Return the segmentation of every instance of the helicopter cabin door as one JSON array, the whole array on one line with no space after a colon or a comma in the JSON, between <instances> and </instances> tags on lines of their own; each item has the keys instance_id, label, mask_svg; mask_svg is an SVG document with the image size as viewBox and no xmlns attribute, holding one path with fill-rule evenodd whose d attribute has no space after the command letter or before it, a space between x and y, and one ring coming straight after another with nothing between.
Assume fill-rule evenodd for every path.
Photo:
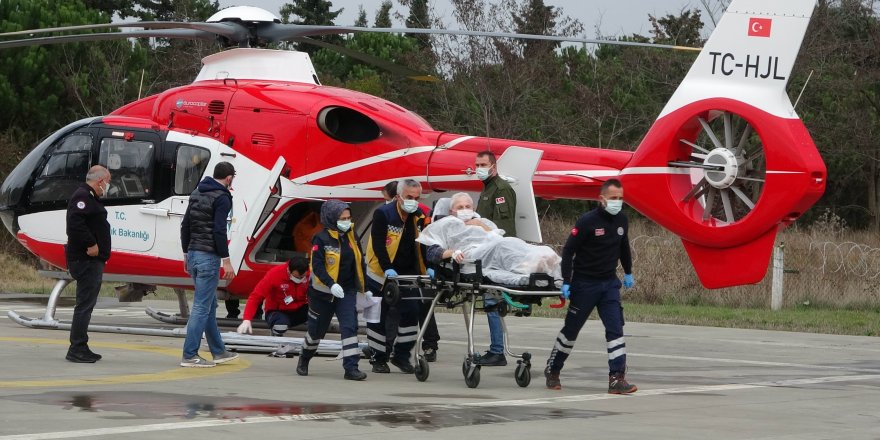
<instances>
[{"instance_id":1,"label":"helicopter cabin door","mask_svg":"<svg viewBox=\"0 0 880 440\"><path fill-rule=\"evenodd\" d=\"M278 158L272 169L262 179L255 182L256 186L248 184L248 188L242 188L242 196L235 195L233 201L234 210L240 203L248 207L246 212L240 217L232 224L228 233L230 260L232 266L236 272L240 270L246 253L253 243L259 229L265 222L275 205L269 203L272 196L280 197L280 189L279 178L286 164L283 156ZM234 181L233 186L238 186ZM243 196L247 200L241 200Z\"/></svg>"},{"instance_id":2,"label":"helicopter cabin door","mask_svg":"<svg viewBox=\"0 0 880 440\"><path fill-rule=\"evenodd\" d=\"M150 251L155 243L156 227L156 216L146 215L139 209L146 204L154 203L155 172L161 140L155 132L128 128L108 128L100 130L98 145L98 163L107 167L111 175L110 189L102 199L108 212L108 221L111 227L113 250L141 252Z\"/></svg>"}]
</instances>

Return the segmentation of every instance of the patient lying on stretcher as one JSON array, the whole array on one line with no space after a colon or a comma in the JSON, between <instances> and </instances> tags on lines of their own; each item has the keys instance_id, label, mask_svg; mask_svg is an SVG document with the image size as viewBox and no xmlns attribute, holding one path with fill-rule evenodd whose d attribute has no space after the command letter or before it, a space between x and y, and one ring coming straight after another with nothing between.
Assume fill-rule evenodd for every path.
<instances>
[{"instance_id":1,"label":"patient lying on stretcher","mask_svg":"<svg viewBox=\"0 0 880 440\"><path fill-rule=\"evenodd\" d=\"M428 246L427 257L430 262L437 264L450 257L460 263L481 260L483 275L497 283L511 285L527 285L529 275L533 273L546 273L556 279L561 279L560 264L561 258L549 247L530 244L516 237L504 237L504 231L500 229L491 221L474 216L473 201L467 193L458 193L452 196L448 216L432 223L421 232L417 241ZM464 264L463 273L473 272L474 268L472 264Z\"/></svg>"}]
</instances>

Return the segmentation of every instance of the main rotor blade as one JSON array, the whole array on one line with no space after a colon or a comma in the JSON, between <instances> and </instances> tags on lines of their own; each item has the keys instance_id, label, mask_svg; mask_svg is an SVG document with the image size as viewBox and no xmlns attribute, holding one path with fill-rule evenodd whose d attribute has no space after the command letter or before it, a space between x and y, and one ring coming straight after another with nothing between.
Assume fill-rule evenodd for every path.
<instances>
[{"instance_id":1,"label":"main rotor blade","mask_svg":"<svg viewBox=\"0 0 880 440\"><path fill-rule=\"evenodd\" d=\"M104 29L121 28L131 28L140 27L146 29L193 29L213 33L236 41L247 37L248 33L247 29L239 24L232 22L211 23L199 22L180 22L158 21L139 21L141 22L119 23L113 23L71 26L28 30L4 33L0 33L0 38L47 33Z\"/></svg>"},{"instance_id":2,"label":"main rotor blade","mask_svg":"<svg viewBox=\"0 0 880 440\"><path fill-rule=\"evenodd\" d=\"M376 66L393 74L419 81L439 82L440 79L432 75L423 73L378 57L337 45L308 37L296 37L291 40L313 45L335 51L354 59Z\"/></svg>"},{"instance_id":3,"label":"main rotor blade","mask_svg":"<svg viewBox=\"0 0 880 440\"><path fill-rule=\"evenodd\" d=\"M53 44L111 40L146 37L163 38L198 39L210 41L215 41L217 37L215 34L203 31L188 29L171 29L167 30L151 30L127 32L102 33L45 37L20 40L4 41L0 42L0 49L41 45L48 45Z\"/></svg>"},{"instance_id":4,"label":"main rotor blade","mask_svg":"<svg viewBox=\"0 0 880 440\"><path fill-rule=\"evenodd\" d=\"M581 38L575 37L511 33L458 30L413 28L373 28L346 26L326 26L268 23L262 23L257 33L260 38L275 42L299 37L343 34L364 32L379 33L474 36L536 40L593 44L600 44L660 48L677 50L700 51L702 48L626 41Z\"/></svg>"}]
</instances>

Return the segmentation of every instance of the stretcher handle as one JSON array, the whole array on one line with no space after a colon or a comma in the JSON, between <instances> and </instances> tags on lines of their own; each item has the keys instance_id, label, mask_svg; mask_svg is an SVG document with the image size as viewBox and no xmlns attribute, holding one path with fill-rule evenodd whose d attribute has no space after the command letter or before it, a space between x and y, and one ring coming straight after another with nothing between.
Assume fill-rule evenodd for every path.
<instances>
[{"instance_id":1,"label":"stretcher handle","mask_svg":"<svg viewBox=\"0 0 880 440\"><path fill-rule=\"evenodd\" d=\"M559 297L560 302L556 304L550 304L549 307L555 309L563 308L564 307L566 303L566 299L564 297L560 296Z\"/></svg>"},{"instance_id":2,"label":"stretcher handle","mask_svg":"<svg viewBox=\"0 0 880 440\"><path fill-rule=\"evenodd\" d=\"M503 292L502 293L502 297L505 301L506 303L512 307L520 309L528 309L529 307L530 306L514 301L507 293Z\"/></svg>"}]
</instances>

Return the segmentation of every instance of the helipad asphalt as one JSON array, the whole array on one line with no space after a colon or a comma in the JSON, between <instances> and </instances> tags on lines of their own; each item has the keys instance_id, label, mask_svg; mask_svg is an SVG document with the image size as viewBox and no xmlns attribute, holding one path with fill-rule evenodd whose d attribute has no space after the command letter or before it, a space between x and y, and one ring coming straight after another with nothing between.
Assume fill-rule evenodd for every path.
<instances>
[{"instance_id":1,"label":"helipad asphalt","mask_svg":"<svg viewBox=\"0 0 880 440\"><path fill-rule=\"evenodd\" d=\"M601 323L592 319L587 324L562 375L562 391L546 390L541 370L562 321L558 319L508 317L512 348L535 354L531 386L521 389L513 379L515 361L504 367L482 368L480 386L471 390L463 381L461 365L466 346L463 320L459 313L439 314L441 348L426 383L397 372L383 375L369 373L369 364L363 359L360 366L370 375L365 382L343 381L340 361L327 357L314 359L309 378L294 374L296 359L271 358L261 354L243 354L241 359L212 369L178 368L182 339L92 332L91 347L105 358L94 365L65 362L67 331L27 329L8 319L0 319L0 439L100 438L165 439L189 438L318 439L349 438L390 440L407 438L608 439L880 439L880 338L631 323L626 324L630 379L640 390L631 396L608 396L606 352ZM177 302L164 301L124 304L102 299L92 321L98 324L157 326L143 311L146 304L173 312ZM41 305L0 295L0 314L12 309L31 317L42 315ZM483 349L488 338L483 316L476 320L477 340ZM56 315L69 320L71 308L65 302Z\"/></svg>"}]
</instances>

